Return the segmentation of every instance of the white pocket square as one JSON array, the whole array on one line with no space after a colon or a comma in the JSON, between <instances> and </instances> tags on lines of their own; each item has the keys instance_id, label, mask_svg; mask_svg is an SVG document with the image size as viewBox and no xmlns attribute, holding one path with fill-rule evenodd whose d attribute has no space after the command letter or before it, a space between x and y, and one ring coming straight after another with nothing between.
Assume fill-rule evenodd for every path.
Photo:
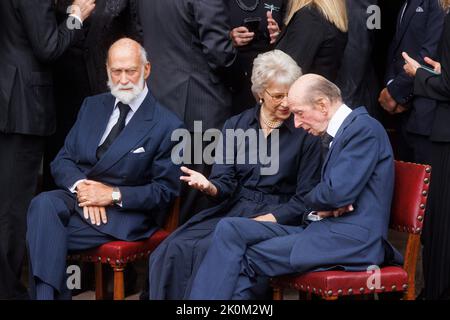
<instances>
[{"instance_id":1,"label":"white pocket square","mask_svg":"<svg viewBox=\"0 0 450 320\"><path fill-rule=\"evenodd\" d=\"M146 152L144 148L142 147L137 149L131 152L134 154L146 153L144 152Z\"/></svg>"},{"instance_id":2,"label":"white pocket square","mask_svg":"<svg viewBox=\"0 0 450 320\"><path fill-rule=\"evenodd\" d=\"M416 10L416 12L420 13L418 12L424 12L423 8L419 6Z\"/></svg>"}]
</instances>

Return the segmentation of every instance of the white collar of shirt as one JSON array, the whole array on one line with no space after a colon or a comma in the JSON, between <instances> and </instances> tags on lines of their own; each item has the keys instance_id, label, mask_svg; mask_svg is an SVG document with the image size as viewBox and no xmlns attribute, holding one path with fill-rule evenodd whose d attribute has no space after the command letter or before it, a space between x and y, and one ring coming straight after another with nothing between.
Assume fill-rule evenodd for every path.
<instances>
[{"instance_id":1,"label":"white collar of shirt","mask_svg":"<svg viewBox=\"0 0 450 320\"><path fill-rule=\"evenodd\" d=\"M352 111L347 105L343 104L338 108L338 109L334 115L332 117L330 121L327 129L327 133L334 138L345 120L348 117Z\"/></svg>"},{"instance_id":2,"label":"white collar of shirt","mask_svg":"<svg viewBox=\"0 0 450 320\"><path fill-rule=\"evenodd\" d=\"M137 111L145 99L149 91L147 87L147 85L146 84L142 92L131 102L130 102L129 106L133 114ZM114 109L116 109L118 104L120 101L116 98L115 102Z\"/></svg>"},{"instance_id":3,"label":"white collar of shirt","mask_svg":"<svg viewBox=\"0 0 450 320\"><path fill-rule=\"evenodd\" d=\"M125 123L128 124L134 115L138 110L142 104L146 97L149 91L145 84L144 90L129 104L130 110L127 115ZM119 118L120 114L120 110L117 106L120 101L116 97L114 108L112 113L110 117L105 131L99 143L99 146L104 143L104 142L114 126L117 122Z\"/></svg>"}]
</instances>

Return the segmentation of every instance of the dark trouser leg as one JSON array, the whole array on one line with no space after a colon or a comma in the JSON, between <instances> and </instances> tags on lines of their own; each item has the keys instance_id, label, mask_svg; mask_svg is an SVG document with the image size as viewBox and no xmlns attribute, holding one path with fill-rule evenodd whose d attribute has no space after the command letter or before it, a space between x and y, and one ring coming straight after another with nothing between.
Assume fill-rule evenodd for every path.
<instances>
[{"instance_id":1,"label":"dark trouser leg","mask_svg":"<svg viewBox=\"0 0 450 320\"><path fill-rule=\"evenodd\" d=\"M25 254L26 213L30 202L36 190L38 174L40 168L43 150L43 137L0 133L0 299L21 299L27 297L27 292L20 280L22 265Z\"/></svg>"},{"instance_id":2,"label":"dark trouser leg","mask_svg":"<svg viewBox=\"0 0 450 320\"><path fill-rule=\"evenodd\" d=\"M273 223L263 223L244 218L224 218L217 226L209 249L198 271L193 284L190 299L198 299L227 300L241 295L251 299L251 290L257 282L257 276L269 276L275 274L295 272L290 266L289 259L292 242L289 235L302 232L302 227L285 226ZM255 247L259 254L258 248L263 245L269 249L269 256L262 257L262 263L267 263L264 258L276 259L280 260L271 261L273 268L268 267L261 270L254 268L254 264L258 257L248 256L248 252ZM271 243L276 244L278 247L270 247ZM244 279L241 279L241 272L244 272Z\"/></svg>"},{"instance_id":3,"label":"dark trouser leg","mask_svg":"<svg viewBox=\"0 0 450 320\"><path fill-rule=\"evenodd\" d=\"M74 195L64 191L52 191L54 192L43 193L34 199L31 204L28 214L28 228L27 237L32 273L32 277L31 281L41 282L51 287L59 293L67 293L66 278L66 257L68 251L74 251L83 250L95 247L109 241L115 240L111 236L103 234L98 231L76 213L72 213L76 204L76 199Z\"/></svg>"}]
</instances>

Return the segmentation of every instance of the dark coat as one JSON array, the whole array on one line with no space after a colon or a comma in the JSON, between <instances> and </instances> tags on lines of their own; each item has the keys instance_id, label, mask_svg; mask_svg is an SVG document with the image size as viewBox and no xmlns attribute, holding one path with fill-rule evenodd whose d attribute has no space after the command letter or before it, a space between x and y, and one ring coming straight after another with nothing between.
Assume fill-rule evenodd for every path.
<instances>
[{"instance_id":1,"label":"dark coat","mask_svg":"<svg viewBox=\"0 0 450 320\"><path fill-rule=\"evenodd\" d=\"M59 26L55 17L54 1L50 0L35 1L29 0L5 0L0 2L0 132L44 136L52 134L55 129L55 114L53 92L53 81L50 64L63 54L66 49L75 42L81 30L74 28L69 28L68 17Z\"/></svg>"},{"instance_id":2,"label":"dark coat","mask_svg":"<svg viewBox=\"0 0 450 320\"><path fill-rule=\"evenodd\" d=\"M302 69L303 73L313 73L321 75L333 82L336 80L341 63L347 41L347 34L342 32L325 18L315 7L306 6L296 12L290 21L279 37L276 48L283 51L291 56Z\"/></svg>"},{"instance_id":3,"label":"dark coat","mask_svg":"<svg viewBox=\"0 0 450 320\"><path fill-rule=\"evenodd\" d=\"M401 24L400 21L404 6L401 8L397 22L397 29L389 51L387 73L386 71L385 83L389 92L396 102L409 107L410 111L402 118L402 125L409 132L426 136L430 135L436 107L436 102L432 100L421 97L415 97L413 91L414 79L407 75L404 70L404 60L402 56L402 52L407 52L412 58L425 65L424 58L429 57L436 60L438 48L439 40L441 36L444 22L444 13L438 1L434 0L410 0L402 19Z\"/></svg>"},{"instance_id":4,"label":"dark coat","mask_svg":"<svg viewBox=\"0 0 450 320\"><path fill-rule=\"evenodd\" d=\"M345 49L341 68L338 75L336 82L342 92L344 102L349 106L365 106L372 116L377 116L379 112L379 106L378 101L379 89L378 79L375 70L372 53L375 37L375 30L368 29L367 24L369 17L367 10L370 5L377 5L378 0L347 0L346 2L349 22L348 41Z\"/></svg>"},{"instance_id":5,"label":"dark coat","mask_svg":"<svg viewBox=\"0 0 450 320\"><path fill-rule=\"evenodd\" d=\"M232 45L229 35L230 29L225 2L221 0L137 0L137 10L143 34L144 45L148 52L152 66L152 73L148 81L150 87L159 101L179 116L185 123L189 130L193 130L194 121L202 121L204 130L211 128L222 128L224 122L231 114L231 92L225 84L225 77L226 69L232 65L236 56L236 52Z\"/></svg>"}]
</instances>

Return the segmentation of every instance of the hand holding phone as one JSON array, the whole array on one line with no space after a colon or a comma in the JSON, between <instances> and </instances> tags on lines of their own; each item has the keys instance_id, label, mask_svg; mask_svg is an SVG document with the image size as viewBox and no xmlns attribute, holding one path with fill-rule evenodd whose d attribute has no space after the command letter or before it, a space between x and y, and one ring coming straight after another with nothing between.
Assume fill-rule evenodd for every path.
<instances>
[{"instance_id":1,"label":"hand holding phone","mask_svg":"<svg viewBox=\"0 0 450 320\"><path fill-rule=\"evenodd\" d=\"M259 17L251 17L249 18L245 18L243 22L243 26L245 26L249 31L250 32L258 33L261 21L261 18Z\"/></svg>"}]
</instances>

